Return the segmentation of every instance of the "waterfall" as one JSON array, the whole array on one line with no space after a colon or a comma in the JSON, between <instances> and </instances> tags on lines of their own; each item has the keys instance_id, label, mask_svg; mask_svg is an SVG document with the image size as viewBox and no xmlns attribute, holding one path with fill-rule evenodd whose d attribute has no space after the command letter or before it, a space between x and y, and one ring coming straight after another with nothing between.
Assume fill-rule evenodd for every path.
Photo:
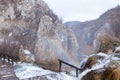
<instances>
[{"instance_id":1,"label":"waterfall","mask_svg":"<svg viewBox=\"0 0 120 80\"><path fill-rule=\"evenodd\" d=\"M73 71L69 72L74 75L72 77L71 75L64 72L61 72L59 73L48 70L43 69L35 65L26 63L21 63L14 65L14 69L16 74L19 79L28 80L26 79L31 79L38 80L42 78L42 79L45 78L45 80L82 80L82 79L85 75L91 71L101 69L103 69L108 66L111 61L115 60L117 60L115 61L120 60L120 58L114 55L115 53L110 54L102 53L96 53L98 54L93 54L88 57L85 58L81 61L79 66L82 68L84 68L84 67L87 62L89 58L93 56L100 57L99 59L98 57L97 63L92 66L91 68L87 68L81 72L80 72L78 77L75 77L75 71L71 72Z\"/></svg>"},{"instance_id":2,"label":"waterfall","mask_svg":"<svg viewBox=\"0 0 120 80\"><path fill-rule=\"evenodd\" d=\"M96 62L96 64L91 67L93 68L88 69L88 68L84 70L84 71L79 74L79 80L81 80L83 77L84 76L89 72L93 70L96 70L104 68L107 66L109 66L107 65L111 62L109 61L116 60L120 60L120 58L116 57L114 56L116 55L112 55L115 53L110 54L102 53L97 53L99 54L92 55L87 58L86 59L86 60L81 61L80 65L87 63L86 62L89 57L97 55L98 56L105 57L103 59L99 59L98 62L97 64ZM84 61L85 63L83 63Z\"/></svg>"}]
</instances>

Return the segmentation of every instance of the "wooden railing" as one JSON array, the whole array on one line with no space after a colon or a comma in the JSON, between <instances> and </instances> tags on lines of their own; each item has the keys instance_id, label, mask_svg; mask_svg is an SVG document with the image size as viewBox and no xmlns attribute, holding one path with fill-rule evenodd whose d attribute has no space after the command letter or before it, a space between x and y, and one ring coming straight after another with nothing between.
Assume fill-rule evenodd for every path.
<instances>
[{"instance_id":1,"label":"wooden railing","mask_svg":"<svg viewBox=\"0 0 120 80\"><path fill-rule=\"evenodd\" d=\"M61 72L62 63L63 63L67 65L76 69L76 77L78 77L79 73L79 71L83 70L82 69L78 67L66 62L60 59L58 59L59 63L59 72Z\"/></svg>"}]
</instances>

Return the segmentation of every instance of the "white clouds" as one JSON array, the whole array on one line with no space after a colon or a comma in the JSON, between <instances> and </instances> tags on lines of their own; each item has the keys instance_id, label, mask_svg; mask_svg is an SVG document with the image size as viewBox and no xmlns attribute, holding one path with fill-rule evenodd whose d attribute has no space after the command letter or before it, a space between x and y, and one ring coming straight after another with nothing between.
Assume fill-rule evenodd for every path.
<instances>
[{"instance_id":1,"label":"white clouds","mask_svg":"<svg viewBox=\"0 0 120 80\"><path fill-rule=\"evenodd\" d=\"M120 6L120 0L45 0L43 1L47 2L50 7L58 16L63 18L64 21L70 21L77 20L84 21L98 18L99 16L100 15L109 9L114 7L118 5L119 4Z\"/></svg>"}]
</instances>

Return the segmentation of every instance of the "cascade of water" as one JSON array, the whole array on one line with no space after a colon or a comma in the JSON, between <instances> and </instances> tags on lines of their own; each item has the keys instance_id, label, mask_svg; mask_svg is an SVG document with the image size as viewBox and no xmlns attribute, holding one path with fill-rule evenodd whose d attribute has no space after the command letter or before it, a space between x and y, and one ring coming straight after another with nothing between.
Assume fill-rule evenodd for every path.
<instances>
[{"instance_id":1,"label":"cascade of water","mask_svg":"<svg viewBox=\"0 0 120 80\"><path fill-rule=\"evenodd\" d=\"M115 60L120 60L120 58L114 56L114 54L107 54L103 53L99 53L94 55L101 56L104 58L98 60L98 64L97 62L96 64L91 67L93 68L88 69L88 68L84 70L84 71L80 73L79 78L79 80L81 80L83 77L84 76L89 72L93 70L101 69L106 67L110 62L110 61ZM88 58L87 58L81 62L80 65L85 64L87 62ZM92 56L94 56L93 54ZM91 57L91 56L90 55L90 57ZM84 64L84 62L85 62L85 63Z\"/></svg>"},{"instance_id":2,"label":"cascade of water","mask_svg":"<svg viewBox=\"0 0 120 80\"><path fill-rule=\"evenodd\" d=\"M23 63L21 64L22 63L15 65L14 66L16 75L21 79L33 77L30 79L35 78L36 78L37 75L39 77L37 78L45 77L49 79L50 80L82 80L83 77L88 73L93 70L97 70L100 69L104 70L105 66L106 68L112 60L120 60L120 58L116 57L114 57L116 56L112 54L98 53L99 54L91 55L88 57L83 59L80 64L79 66L82 68L83 67L84 67L87 62L87 60L89 60L89 57L90 57L95 56L100 57L97 61L97 63L95 64L90 68L85 69L85 70L80 73L78 78L74 77L76 76L71 76L63 72L59 73L47 70L45 70L32 64ZM73 71L73 75L75 74Z\"/></svg>"}]
</instances>

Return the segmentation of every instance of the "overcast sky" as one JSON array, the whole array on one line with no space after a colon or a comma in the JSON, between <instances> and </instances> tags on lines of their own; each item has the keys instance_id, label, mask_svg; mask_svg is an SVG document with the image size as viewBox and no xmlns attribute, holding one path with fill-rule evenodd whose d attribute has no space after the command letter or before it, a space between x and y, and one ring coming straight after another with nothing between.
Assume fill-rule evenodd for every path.
<instances>
[{"instance_id":1,"label":"overcast sky","mask_svg":"<svg viewBox=\"0 0 120 80\"><path fill-rule=\"evenodd\" d=\"M60 19L61 17L64 22L69 21L83 21L81 22L94 19L98 18L102 13L103 13L109 9L110 9L118 5L120 5L120 0L45 0L43 1L47 2L50 7L53 11L55 13L59 16Z\"/></svg>"}]
</instances>

